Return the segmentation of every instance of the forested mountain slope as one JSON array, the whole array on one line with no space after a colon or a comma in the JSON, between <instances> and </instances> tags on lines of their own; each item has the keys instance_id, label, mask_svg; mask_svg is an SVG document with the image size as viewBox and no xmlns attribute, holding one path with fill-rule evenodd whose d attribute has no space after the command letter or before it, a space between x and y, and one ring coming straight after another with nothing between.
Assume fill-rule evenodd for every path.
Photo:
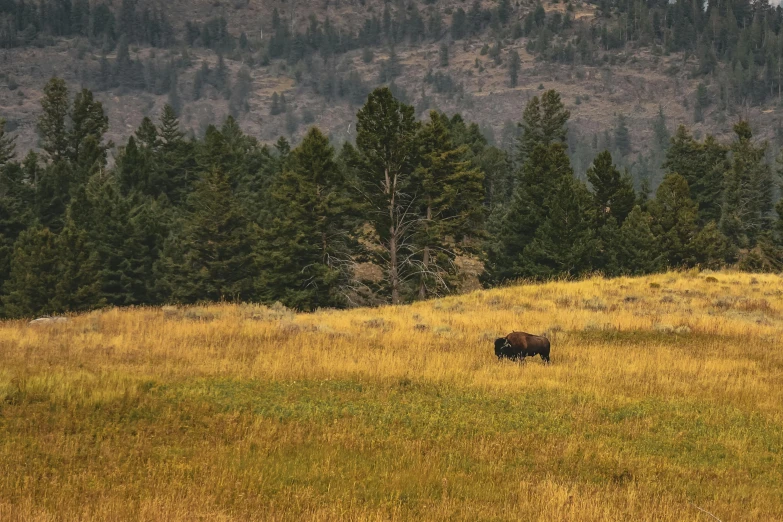
<instances>
[{"instance_id":1,"label":"forested mountain slope","mask_svg":"<svg viewBox=\"0 0 783 522\"><path fill-rule=\"evenodd\" d=\"M338 141L355 139L354 115L373 86L390 83L396 95L414 106L420 118L430 109L456 113L479 123L490 141L511 150L525 103L542 89L557 88L571 113L569 149L577 176L582 177L598 151L609 148L621 165L631 167L637 186L646 177L654 188L662 178L663 127L672 134L677 124L689 124L697 138L712 132L729 140L731 124L741 117L750 120L756 137L771 140L770 159L777 154L779 126L781 10L759 2L711 2L702 10L694 2L600 2L536 3L507 1L462 2L443 0L381 2L375 1L197 1L149 2L126 0L110 3L81 0L36 3L8 0L0 1L0 108L22 151L38 146L34 119L44 83L52 76L64 77L71 87L88 86L105 105L111 124L108 136L119 144L147 116L157 116L168 101L180 112L182 124L198 136L231 113L246 132L270 143L283 134L298 142L312 123L318 125Z\"/></svg>"}]
</instances>

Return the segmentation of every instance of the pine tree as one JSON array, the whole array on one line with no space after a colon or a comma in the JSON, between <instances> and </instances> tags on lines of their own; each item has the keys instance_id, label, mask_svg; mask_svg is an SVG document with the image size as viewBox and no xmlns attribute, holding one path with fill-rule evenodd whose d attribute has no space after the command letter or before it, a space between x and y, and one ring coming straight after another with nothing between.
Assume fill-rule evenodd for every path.
<instances>
[{"instance_id":1,"label":"pine tree","mask_svg":"<svg viewBox=\"0 0 783 522\"><path fill-rule=\"evenodd\" d=\"M135 190L145 193L149 192L149 181L147 169L140 149L136 144L135 136L131 136L128 140L126 146L121 149L115 170L117 174L122 192L126 195Z\"/></svg>"},{"instance_id":2,"label":"pine tree","mask_svg":"<svg viewBox=\"0 0 783 522\"><path fill-rule=\"evenodd\" d=\"M721 213L721 204L723 188L723 177L727 166L726 162L727 148L716 141L713 137L708 135L703 142L696 142L684 126L680 126L672 139L663 166L668 173L674 173L682 175L688 183L693 199L697 202L699 209L699 221L703 225L711 221L719 221Z\"/></svg>"},{"instance_id":3,"label":"pine tree","mask_svg":"<svg viewBox=\"0 0 783 522\"><path fill-rule=\"evenodd\" d=\"M99 262L94 252L91 251L86 232L77 228L73 222L66 220L66 226L56 239L57 275L54 292L50 300L52 309L61 311L82 312L97 308L106 304L100 295Z\"/></svg>"},{"instance_id":4,"label":"pine tree","mask_svg":"<svg viewBox=\"0 0 783 522\"><path fill-rule=\"evenodd\" d=\"M165 245L158 268L160 283L165 296L178 302L193 303L202 300L218 301L223 300L239 301L254 299L254 279L258 275L252 248L256 242L256 233L244 214L243 209L234 196L227 175L216 169L207 173L196 185L194 192L188 197L187 212Z\"/></svg>"},{"instance_id":5,"label":"pine tree","mask_svg":"<svg viewBox=\"0 0 783 522\"><path fill-rule=\"evenodd\" d=\"M15 144L16 136L8 136L5 129L6 121L4 118L0 118L0 168L1 168L15 157Z\"/></svg>"},{"instance_id":6,"label":"pine tree","mask_svg":"<svg viewBox=\"0 0 783 522\"><path fill-rule=\"evenodd\" d=\"M179 114L182 110L182 102L179 93L178 77L175 66L171 66L170 68L169 89L167 106L171 107L175 114Z\"/></svg>"},{"instance_id":7,"label":"pine tree","mask_svg":"<svg viewBox=\"0 0 783 522\"><path fill-rule=\"evenodd\" d=\"M307 134L300 145L292 152L290 162L271 188L275 208L274 219L263 229L260 256L262 269L261 294L266 302L280 301L287 306L302 310L313 310L320 307L340 307L346 305L345 294L350 282L352 264L352 239L356 225L352 217L355 205L348 194L347 179L334 160L334 150L329 144L329 139L314 127Z\"/></svg>"},{"instance_id":8,"label":"pine tree","mask_svg":"<svg viewBox=\"0 0 783 522\"><path fill-rule=\"evenodd\" d=\"M724 175L724 194L721 216L721 229L731 242L742 247L754 247L762 231L768 228L773 207L773 194L774 188L771 170L765 160L766 142L759 146L753 145L750 125L744 120L733 126L738 139L731 146L731 158L729 166Z\"/></svg>"},{"instance_id":9,"label":"pine tree","mask_svg":"<svg viewBox=\"0 0 783 522\"><path fill-rule=\"evenodd\" d=\"M621 225L634 206L636 198L631 178L627 171L623 176L613 163L611 155L607 150L597 156L591 166L587 171L587 178L593 189L593 196L596 221L600 227L604 225L609 217L614 217L617 223Z\"/></svg>"},{"instance_id":10,"label":"pine tree","mask_svg":"<svg viewBox=\"0 0 783 522\"><path fill-rule=\"evenodd\" d=\"M131 57L129 50L128 39L126 35L122 34L117 44L117 52L115 62L115 69L114 73L117 83L122 86L127 87L134 87L136 83L136 79L134 76L134 62Z\"/></svg>"},{"instance_id":11,"label":"pine tree","mask_svg":"<svg viewBox=\"0 0 783 522\"><path fill-rule=\"evenodd\" d=\"M236 118L249 111L249 106L248 99L252 90L252 80L250 72L247 68L243 67L237 74L236 82L233 89L229 105L230 114Z\"/></svg>"},{"instance_id":12,"label":"pine tree","mask_svg":"<svg viewBox=\"0 0 783 522\"><path fill-rule=\"evenodd\" d=\"M471 250L464 242L481 238L483 226L484 174L464 159L468 150L467 146L455 147L450 134L446 116L431 111L429 121L422 129L418 136L420 162L413 175L412 182L416 192L421 216L415 235L417 267L419 283L418 297L423 300L430 294L451 290L456 275L454 261L457 255Z\"/></svg>"},{"instance_id":13,"label":"pine tree","mask_svg":"<svg viewBox=\"0 0 783 522\"><path fill-rule=\"evenodd\" d=\"M151 283L152 275L150 258L153 254L148 251L144 230L140 230L134 218L134 207L139 204L130 199L122 196L120 187L114 178L102 173L97 173L90 180L88 184L77 192L70 208L70 216L75 226L85 234L85 239L98 264L98 270L93 278L97 283L102 300L110 305L125 306L152 302L147 290Z\"/></svg>"},{"instance_id":14,"label":"pine tree","mask_svg":"<svg viewBox=\"0 0 783 522\"><path fill-rule=\"evenodd\" d=\"M280 105L280 99L278 93L274 92L272 96L270 112L270 115L274 116L279 115L282 111Z\"/></svg>"},{"instance_id":15,"label":"pine tree","mask_svg":"<svg viewBox=\"0 0 783 522\"><path fill-rule=\"evenodd\" d=\"M667 127L667 123L665 114L663 111L663 107L659 105L659 111L653 124L654 142L655 148L658 153L666 153L670 144L670 133Z\"/></svg>"},{"instance_id":16,"label":"pine tree","mask_svg":"<svg viewBox=\"0 0 783 522\"><path fill-rule=\"evenodd\" d=\"M630 132L628 128L625 115L619 114L617 117L617 122L614 131L614 143L615 147L622 157L628 156L632 150Z\"/></svg>"},{"instance_id":17,"label":"pine tree","mask_svg":"<svg viewBox=\"0 0 783 522\"><path fill-rule=\"evenodd\" d=\"M415 120L413 107L401 103L395 99L389 88L379 88L372 92L363 108L357 114L357 135L356 142L359 155L358 175L370 209L368 222L373 226L376 238L374 246L382 252L380 262L384 268L392 302L397 305L402 299L402 286L406 264L409 235L415 221L409 211L413 201L413 194L408 191L411 174L415 165L416 133L418 126Z\"/></svg>"},{"instance_id":18,"label":"pine tree","mask_svg":"<svg viewBox=\"0 0 783 522\"><path fill-rule=\"evenodd\" d=\"M691 199L688 184L684 177L677 174L667 174L657 191L655 199L649 203L649 208L653 221L651 229L658 239L660 243L664 259L669 267L693 266L696 262L693 242L698 231L697 222L697 204Z\"/></svg>"},{"instance_id":19,"label":"pine tree","mask_svg":"<svg viewBox=\"0 0 783 522\"><path fill-rule=\"evenodd\" d=\"M165 194L174 204L181 204L191 190L196 167L193 148L192 144L184 140L184 133L181 131L179 121L172 106L166 105L163 111L158 129L160 140L159 151L156 155L157 168L153 171L156 175L155 179L150 181L152 195Z\"/></svg>"},{"instance_id":20,"label":"pine tree","mask_svg":"<svg viewBox=\"0 0 783 522\"><path fill-rule=\"evenodd\" d=\"M466 35L467 31L467 17L466 13L462 7L459 7L456 11L452 17L451 30L451 35L454 40L459 40L463 39Z\"/></svg>"},{"instance_id":21,"label":"pine tree","mask_svg":"<svg viewBox=\"0 0 783 522\"><path fill-rule=\"evenodd\" d=\"M491 231L492 241L487 246L487 282L499 282L532 275L534 270L530 265L530 259L525 257L525 250L548 218L554 205L562 204L553 200L553 193L569 199L563 202L559 217L573 215L575 208L580 209L583 204L581 193L577 186L563 181L574 176L563 143L555 142L547 145L543 143L535 144L520 172L515 191L503 217L497 221L497 228ZM550 223L550 228L554 229L562 223ZM541 246L541 258L545 259L544 246Z\"/></svg>"},{"instance_id":22,"label":"pine tree","mask_svg":"<svg viewBox=\"0 0 783 522\"><path fill-rule=\"evenodd\" d=\"M651 229L651 217L637 205L628 215L620 228L613 246L620 272L630 275L641 275L658 271L663 268L663 260L658 241Z\"/></svg>"},{"instance_id":23,"label":"pine tree","mask_svg":"<svg viewBox=\"0 0 783 522\"><path fill-rule=\"evenodd\" d=\"M84 183L96 169L105 167L107 158L107 151L113 144L103 144L103 138L108 129L108 118L105 114L101 102L94 100L93 93L86 89L84 89L76 95L70 115L71 127L68 137L69 141L69 155L73 166L75 177L74 181L78 184Z\"/></svg>"},{"instance_id":24,"label":"pine tree","mask_svg":"<svg viewBox=\"0 0 783 522\"><path fill-rule=\"evenodd\" d=\"M439 49L439 65L442 67L449 67L449 49L447 43L442 43Z\"/></svg>"},{"instance_id":25,"label":"pine tree","mask_svg":"<svg viewBox=\"0 0 783 522\"><path fill-rule=\"evenodd\" d=\"M546 218L535 232L532 240L524 247L522 256L515 263L522 269L521 275L528 275L537 278L547 278L564 275L577 276L589 270L598 245L591 224L591 213L592 207L590 195L585 186L569 172L558 180L546 200ZM555 144L556 149L561 148Z\"/></svg>"},{"instance_id":26,"label":"pine tree","mask_svg":"<svg viewBox=\"0 0 783 522\"><path fill-rule=\"evenodd\" d=\"M696 95L696 100L694 106L695 113L693 119L697 122L703 121L703 112L711 103L709 92L703 82L698 84Z\"/></svg>"},{"instance_id":27,"label":"pine tree","mask_svg":"<svg viewBox=\"0 0 783 522\"><path fill-rule=\"evenodd\" d=\"M508 67L510 82L509 83L511 88L517 87L518 83L518 79L519 71L521 64L521 60L519 55L516 50L512 50L509 54L509 58Z\"/></svg>"},{"instance_id":28,"label":"pine tree","mask_svg":"<svg viewBox=\"0 0 783 522\"><path fill-rule=\"evenodd\" d=\"M40 172L35 188L35 212L38 222L55 233L59 232L64 225L65 212L70 201L72 172L70 163L63 160L45 166Z\"/></svg>"},{"instance_id":29,"label":"pine tree","mask_svg":"<svg viewBox=\"0 0 783 522\"><path fill-rule=\"evenodd\" d=\"M720 230L717 224L713 221L711 221L699 231L694 239L693 247L697 262L702 268L719 269L723 268L730 263L736 260L737 252L735 245L731 244L728 239Z\"/></svg>"},{"instance_id":30,"label":"pine tree","mask_svg":"<svg viewBox=\"0 0 783 522\"><path fill-rule=\"evenodd\" d=\"M16 161L0 166L0 289L9 275L14 244L19 236L29 225L33 218L34 193L24 169Z\"/></svg>"},{"instance_id":31,"label":"pine tree","mask_svg":"<svg viewBox=\"0 0 783 522\"><path fill-rule=\"evenodd\" d=\"M149 117L144 117L139 127L136 131L135 134L140 146L150 151L155 151L160 145L158 130L152 121Z\"/></svg>"},{"instance_id":32,"label":"pine tree","mask_svg":"<svg viewBox=\"0 0 783 522\"><path fill-rule=\"evenodd\" d=\"M557 91L549 90L544 93L541 99L534 97L528 103L523 113L522 132L518 145L518 162L523 165L537 143L547 146L551 143L558 143L565 144L567 135L567 122L570 116L570 112L566 110Z\"/></svg>"},{"instance_id":33,"label":"pine tree","mask_svg":"<svg viewBox=\"0 0 783 522\"><path fill-rule=\"evenodd\" d=\"M497 12L498 18L501 24L505 25L509 22L513 9L511 5L511 0L500 0L498 5Z\"/></svg>"},{"instance_id":34,"label":"pine tree","mask_svg":"<svg viewBox=\"0 0 783 522\"><path fill-rule=\"evenodd\" d=\"M286 132L289 136L293 137L297 130L299 125L298 119L296 115L293 111L289 111L291 112L287 112L286 117L285 128Z\"/></svg>"},{"instance_id":35,"label":"pine tree","mask_svg":"<svg viewBox=\"0 0 783 522\"><path fill-rule=\"evenodd\" d=\"M56 162L69 158L69 138L67 126L67 121L69 108L68 91L64 80L57 78L52 78L44 88L44 95L41 102L42 108L42 113L38 121L38 130L41 138L42 146L51 161Z\"/></svg>"},{"instance_id":36,"label":"pine tree","mask_svg":"<svg viewBox=\"0 0 783 522\"><path fill-rule=\"evenodd\" d=\"M32 317L38 315L62 312L53 301L58 281L57 265L58 259L55 234L45 228L33 227L21 233L14 246L9 277L5 284L3 301L5 317Z\"/></svg>"}]
</instances>

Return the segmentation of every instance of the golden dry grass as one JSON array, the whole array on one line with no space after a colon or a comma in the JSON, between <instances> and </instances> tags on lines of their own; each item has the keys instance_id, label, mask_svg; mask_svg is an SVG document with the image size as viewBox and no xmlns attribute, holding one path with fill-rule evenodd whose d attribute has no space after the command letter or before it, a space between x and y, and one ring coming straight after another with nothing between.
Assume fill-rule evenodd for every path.
<instances>
[{"instance_id":1,"label":"golden dry grass","mask_svg":"<svg viewBox=\"0 0 783 522\"><path fill-rule=\"evenodd\" d=\"M74 318L67 323L33 328L20 321L0 324L0 520L492 520L655 521L712 520L696 506L727 520L783 520L783 279L774 275L686 273L606 280L601 278L504 288L407 306L296 315L282 308L239 305L102 311ZM492 339L515 329L551 335L553 364L496 362L492 350Z\"/></svg>"}]
</instances>

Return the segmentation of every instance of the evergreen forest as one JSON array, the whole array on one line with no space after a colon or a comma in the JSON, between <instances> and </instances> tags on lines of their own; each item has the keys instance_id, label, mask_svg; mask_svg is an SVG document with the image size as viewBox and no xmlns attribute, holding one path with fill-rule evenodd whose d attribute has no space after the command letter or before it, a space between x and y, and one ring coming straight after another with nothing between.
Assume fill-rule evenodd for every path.
<instances>
[{"instance_id":1,"label":"evergreen forest","mask_svg":"<svg viewBox=\"0 0 783 522\"><path fill-rule=\"evenodd\" d=\"M134 134L118 147L104 139L108 123L101 104L87 88L71 94L62 80L54 77L45 87L38 120L41 150L17 159L13 137L0 122L0 276L3 318L83 311L101 307L214 301L277 302L298 310L409 302L459 291L463 280L460 259L481 260L483 285L497 285L520 279L576 278L596 271L608 276L651 273L671 268L735 266L746 271L779 271L783 266L783 200L779 200L778 172L765 161L766 144L755 141L748 121L734 124L735 140L723 144L710 136L698 141L682 126L671 136L662 168L667 172L656 192L636 191L627 172L617 168L609 151L599 153L582 177L575 174L567 154L569 113L554 89L532 99L519 120L520 134L514 155L488 144L476 124L433 111L423 122L387 88L374 89L356 115L357 141L336 146L315 126L295 148L283 137L271 147L242 132L230 115L220 127L209 127L203 138L185 137L173 107L167 105L156 121L144 117Z\"/></svg>"}]
</instances>

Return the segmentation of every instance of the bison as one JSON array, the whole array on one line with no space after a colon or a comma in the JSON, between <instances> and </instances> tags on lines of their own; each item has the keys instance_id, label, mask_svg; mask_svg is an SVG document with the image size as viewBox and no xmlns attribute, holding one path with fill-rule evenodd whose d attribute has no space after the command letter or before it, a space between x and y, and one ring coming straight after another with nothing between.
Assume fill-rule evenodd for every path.
<instances>
[{"instance_id":1,"label":"bison","mask_svg":"<svg viewBox=\"0 0 783 522\"><path fill-rule=\"evenodd\" d=\"M543 361L548 364L550 361L550 342L546 337L538 336L522 332L512 332L505 337L496 339L495 344L495 353L499 360L505 358L513 360L524 360L525 357L530 356L540 355Z\"/></svg>"}]
</instances>

